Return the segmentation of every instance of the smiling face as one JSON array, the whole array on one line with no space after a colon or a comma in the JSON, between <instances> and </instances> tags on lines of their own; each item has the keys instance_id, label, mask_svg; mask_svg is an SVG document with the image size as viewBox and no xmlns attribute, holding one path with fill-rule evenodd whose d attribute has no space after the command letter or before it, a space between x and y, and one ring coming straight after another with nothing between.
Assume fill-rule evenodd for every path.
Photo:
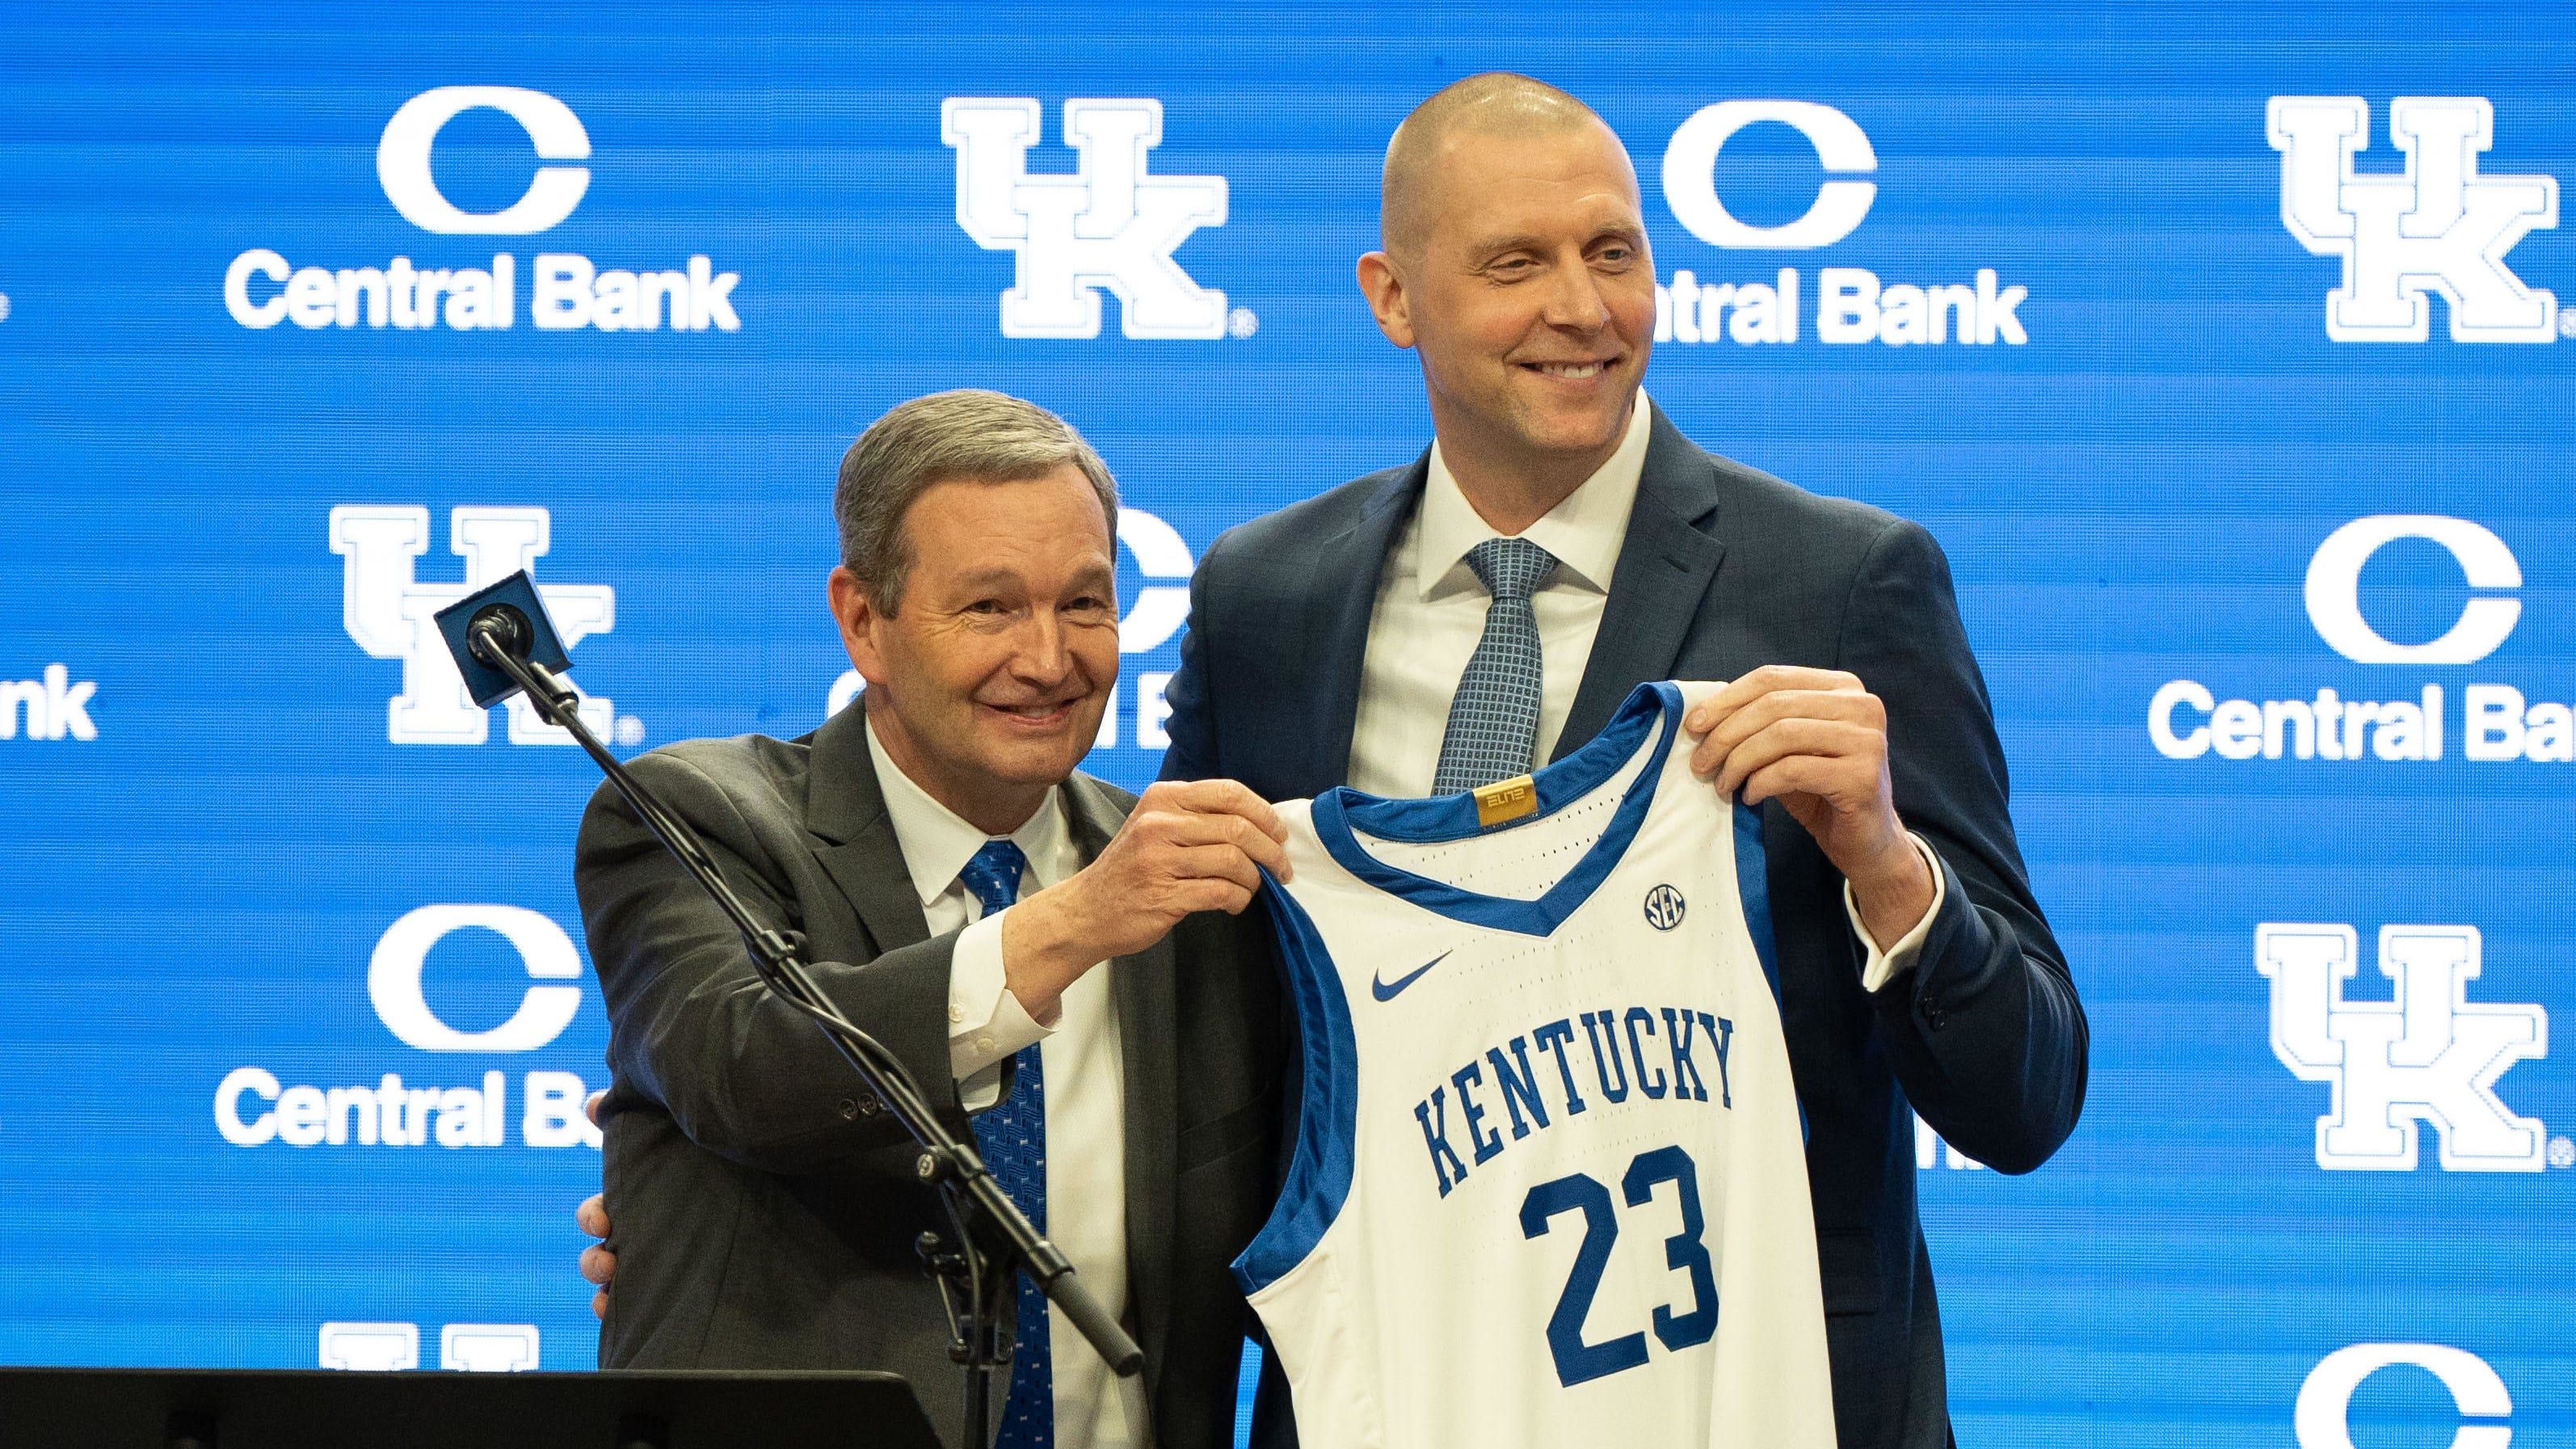
<instances>
[{"instance_id":1,"label":"smiling face","mask_svg":"<svg viewBox=\"0 0 2576 1449\"><path fill-rule=\"evenodd\" d=\"M1417 193L1408 197L1407 234L1362 262L1362 280L1389 338L1419 355L1443 449L1464 483L1471 467L1578 482L1612 453L1624 434L1650 348L1654 318L1654 279L1633 171L1617 137L1588 114L1569 124L1528 129L1454 126L1421 159Z\"/></svg>"},{"instance_id":2,"label":"smiling face","mask_svg":"<svg viewBox=\"0 0 2576 1449\"><path fill-rule=\"evenodd\" d=\"M832 606L852 662L866 682L865 707L890 759L934 798L989 833L1004 834L1020 825L1081 760L1096 736L1119 666L1113 542L1101 500L1080 469L1068 463L1039 478L1009 482L945 481L927 487L910 503L901 523L911 561L895 612L881 611L847 567L833 571Z\"/></svg>"}]
</instances>

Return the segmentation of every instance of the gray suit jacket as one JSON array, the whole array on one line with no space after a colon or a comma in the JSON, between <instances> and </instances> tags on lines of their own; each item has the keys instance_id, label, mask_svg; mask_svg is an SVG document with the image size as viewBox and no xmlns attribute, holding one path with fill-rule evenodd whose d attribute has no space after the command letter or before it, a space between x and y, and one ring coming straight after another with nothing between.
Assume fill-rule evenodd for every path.
<instances>
[{"instance_id":1,"label":"gray suit jacket","mask_svg":"<svg viewBox=\"0 0 2576 1449\"><path fill-rule=\"evenodd\" d=\"M944 1224L931 1193L914 1180L914 1147L814 1026L761 988L733 928L604 785L583 817L575 864L579 900L611 1021L604 1178L620 1264L600 1342L602 1368L874 1368L905 1374L946 1443L962 1434L962 1371L949 1361L941 1302L914 1255L916 1234ZM1226 1266L1259 1227L1275 1189L1284 1050L1273 963L1258 915L1192 917L1157 947L1108 964L1124 1053L1130 1329L1144 1350L1155 1441L1165 1447L1230 1445L1239 1347L1250 1319ZM931 938L875 779L859 707L795 742L756 736L679 743L637 758L629 767L702 835L730 884L770 921L802 932L821 988L904 1061L954 1133L969 1132L949 1066L946 1005L954 933ZM1103 849L1135 801L1122 791L1078 773L1065 785L1073 838L1086 860Z\"/></svg>"},{"instance_id":2,"label":"gray suit jacket","mask_svg":"<svg viewBox=\"0 0 2576 1449\"><path fill-rule=\"evenodd\" d=\"M1958 619L1945 558L1925 530L1872 507L1817 496L1695 447L1657 411L1635 507L1597 636L1556 754L1589 742L1636 683L1662 679L1729 679L1771 662L1848 669L1881 697L1888 710L1895 806L1944 861L1947 893L1911 975L1873 996L1859 987L1861 956L1841 899L1842 878L1778 802L1762 806L1788 1051L1810 1130L1808 1157L1841 1441L1846 1446L1942 1446L1948 1434L1939 1316L1915 1207L1914 1111L1963 1152L2007 1173L2035 1169L2072 1131L2085 1092L2087 1025L2058 948L2031 893L2006 806L2006 772L1984 685ZM1181 667L1170 683L1166 778L1234 777L1271 800L1311 796L1345 782L1369 626L1384 560L1425 489L1428 453L1409 466L1364 477L1221 536L1197 569Z\"/></svg>"}]
</instances>

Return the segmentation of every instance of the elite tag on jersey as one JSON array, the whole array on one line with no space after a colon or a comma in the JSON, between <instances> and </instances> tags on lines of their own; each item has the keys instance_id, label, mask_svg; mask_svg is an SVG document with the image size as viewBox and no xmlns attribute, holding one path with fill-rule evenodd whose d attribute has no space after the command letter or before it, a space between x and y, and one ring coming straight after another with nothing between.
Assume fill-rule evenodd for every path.
<instances>
[{"instance_id":1,"label":"elite tag on jersey","mask_svg":"<svg viewBox=\"0 0 2576 1449\"><path fill-rule=\"evenodd\" d=\"M1291 1175L1271 1219L1234 1266L1289 1376L1302 1438L1338 1446L1635 1444L1825 1449L1835 1436L1803 1138L1780 1019L1758 816L1693 777L1675 737L1692 693L1660 683L1639 688L1594 742L1537 774L1454 796L1396 802L1345 790L1286 807L1295 883L1266 888L1304 1041L1304 1096Z\"/></svg>"}]
</instances>

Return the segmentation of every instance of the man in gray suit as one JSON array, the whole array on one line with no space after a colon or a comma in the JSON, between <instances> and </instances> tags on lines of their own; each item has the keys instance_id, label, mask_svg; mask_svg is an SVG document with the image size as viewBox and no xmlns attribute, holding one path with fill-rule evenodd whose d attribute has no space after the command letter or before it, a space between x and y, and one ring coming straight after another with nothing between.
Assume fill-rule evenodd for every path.
<instances>
[{"instance_id":1,"label":"man in gray suit","mask_svg":"<svg viewBox=\"0 0 2576 1449\"><path fill-rule=\"evenodd\" d=\"M1226 1266L1259 1225L1275 1187L1285 1024L1258 920L1239 920L1265 867L1284 870L1277 816L1237 784L1156 785L1141 801L1074 769L1095 736L1118 666L1112 481L1092 449L1051 413L998 394L958 391L904 403L874 424L844 458L836 500L844 562L830 575L831 610L866 688L862 703L795 741L754 736L685 742L640 756L629 768L696 829L734 887L769 921L802 933L823 992L901 1058L953 1132L973 1135L997 1176L1145 1350L1142 1380L1119 1380L1025 1281L1012 1310L1013 1364L996 1412L1001 1445L1099 1449L1230 1444L1238 1353L1249 1319ZM961 1434L962 1381L939 1296L915 1254L918 1234L946 1227L908 1139L813 1026L760 985L735 931L608 788L592 799L577 841L576 886L611 1022L612 1084L603 1101L605 1199L616 1223L616 1287L603 1301L602 1367L879 1368L904 1374L948 1443Z\"/></svg>"}]
</instances>

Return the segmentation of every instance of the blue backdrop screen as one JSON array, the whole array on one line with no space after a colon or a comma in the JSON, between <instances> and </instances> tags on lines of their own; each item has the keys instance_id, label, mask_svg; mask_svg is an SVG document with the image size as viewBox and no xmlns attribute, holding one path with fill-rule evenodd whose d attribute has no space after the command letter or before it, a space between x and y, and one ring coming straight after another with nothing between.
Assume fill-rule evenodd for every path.
<instances>
[{"instance_id":1,"label":"blue backdrop screen","mask_svg":"<svg viewBox=\"0 0 2576 1449\"><path fill-rule=\"evenodd\" d=\"M2076 1138L2037 1176L2005 1179L1921 1134L1917 1161L1963 1443L2441 1445L2463 1424L2576 1443L2576 1083L2548 1038L2573 997L2576 569L2563 178L2576 174L2566 21L2542 7L1751 5L1572 16L1450 7L659 8L455 4L428 9L12 7L0 60L0 1283L0 1362L580 1368L596 1351L570 1213L600 1171L579 1099L604 1083L605 1024L568 877L591 765L532 718L465 702L427 615L523 565L545 586L597 724L625 753L692 736L809 730L854 687L822 603L838 455L889 404L950 385L1004 388L1072 418L1120 476L1125 671L1093 770L1132 787L1153 777L1191 564L1224 527L1420 452L1430 434L1416 365L1377 334L1353 285L1388 131L1437 85L1482 68L1535 72L1597 106L1635 157L1662 294L1649 393L1707 448L1924 522L1947 547L2011 764L2020 839L2094 1023L2091 1098Z\"/></svg>"}]
</instances>

